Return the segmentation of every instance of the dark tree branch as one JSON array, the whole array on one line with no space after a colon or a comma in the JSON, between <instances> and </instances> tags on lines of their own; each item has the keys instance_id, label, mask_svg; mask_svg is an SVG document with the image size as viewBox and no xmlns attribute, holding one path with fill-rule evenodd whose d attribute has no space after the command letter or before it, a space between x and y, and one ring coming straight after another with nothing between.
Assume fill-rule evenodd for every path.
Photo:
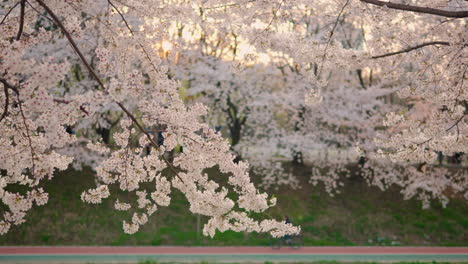
<instances>
[{"instance_id":1,"label":"dark tree branch","mask_svg":"<svg viewBox=\"0 0 468 264\"><path fill-rule=\"evenodd\" d=\"M421 48L428 46L436 45L440 45L449 46L450 44L449 42L441 41L431 41L433 42L428 42L424 43L414 46L398 51L384 54L370 57L373 59L375 59L382 58L399 54L405 53Z\"/></svg>"},{"instance_id":2,"label":"dark tree branch","mask_svg":"<svg viewBox=\"0 0 468 264\"><path fill-rule=\"evenodd\" d=\"M366 84L365 86L364 80L362 76L362 69L357 69L356 71L359 81L360 84L363 89L366 89Z\"/></svg>"},{"instance_id":3,"label":"dark tree branch","mask_svg":"<svg viewBox=\"0 0 468 264\"><path fill-rule=\"evenodd\" d=\"M385 6L389 8L407 11L419 13L429 14L446 17L457 18L463 18L468 17L468 10L458 11L451 11L439 9L409 5L382 1L380 0L359 0L362 2L370 4L384 7Z\"/></svg>"},{"instance_id":4,"label":"dark tree branch","mask_svg":"<svg viewBox=\"0 0 468 264\"><path fill-rule=\"evenodd\" d=\"M10 89L16 93L18 96L19 92L18 89L14 86L9 83L8 82L6 79L0 78L0 83L2 83L6 88Z\"/></svg>"},{"instance_id":5,"label":"dark tree branch","mask_svg":"<svg viewBox=\"0 0 468 264\"><path fill-rule=\"evenodd\" d=\"M9 101L9 96L8 89L5 85L4 88L5 98L5 102L4 111L1 117L0 118L0 122L6 117L8 113Z\"/></svg>"},{"instance_id":6,"label":"dark tree branch","mask_svg":"<svg viewBox=\"0 0 468 264\"><path fill-rule=\"evenodd\" d=\"M24 24L25 8L25 4L26 0L21 0L20 5L20 22L18 32L16 38L16 40L20 40L21 36L23 32Z\"/></svg>"},{"instance_id":7,"label":"dark tree branch","mask_svg":"<svg viewBox=\"0 0 468 264\"><path fill-rule=\"evenodd\" d=\"M19 95L19 92L17 88L6 81L5 79L1 78L0 79L0 83L1 83L4 85L6 98L6 102L8 103L8 96L7 89L10 89L15 92L16 95ZM69 104L70 102L70 101L62 99L53 99L53 101L58 103ZM80 110L86 114L87 115L89 115L89 112L82 106L80 106ZM0 121L4 118L5 112L2 114L2 118L0 118ZM7 104L5 107L5 111L7 110Z\"/></svg>"},{"instance_id":8,"label":"dark tree branch","mask_svg":"<svg viewBox=\"0 0 468 264\"><path fill-rule=\"evenodd\" d=\"M124 22L126 26L129 30L132 36L134 36L134 32L133 31L129 25L127 21L123 15L118 8L114 5L112 1L108 0L108 2L116 11L122 19Z\"/></svg>"},{"instance_id":9,"label":"dark tree branch","mask_svg":"<svg viewBox=\"0 0 468 264\"><path fill-rule=\"evenodd\" d=\"M21 2L17 2L14 6L9 9L9 10L5 15L0 23L1 26L5 21L6 19L9 15L20 3Z\"/></svg>"}]
</instances>

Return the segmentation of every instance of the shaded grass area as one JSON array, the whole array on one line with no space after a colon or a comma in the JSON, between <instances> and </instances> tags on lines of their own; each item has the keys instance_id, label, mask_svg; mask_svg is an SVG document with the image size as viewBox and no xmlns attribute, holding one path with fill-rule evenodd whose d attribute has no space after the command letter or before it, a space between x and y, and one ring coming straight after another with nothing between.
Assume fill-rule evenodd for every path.
<instances>
[{"instance_id":1,"label":"shaded grass area","mask_svg":"<svg viewBox=\"0 0 468 264\"><path fill-rule=\"evenodd\" d=\"M360 245L409 246L468 246L468 208L464 200L452 200L446 209L434 202L431 209L421 209L421 203L415 200L404 201L397 188L382 192L376 188L370 187L360 178L346 179L340 194L332 198L327 194L322 186L315 187L307 183L309 168L298 168L295 172L304 184L301 190L282 189L268 191L279 199L277 206L268 210L264 216L280 219L285 215L289 216L293 223L301 225L304 246L355 246ZM27 222L19 226L12 227L9 233L0 237L0 245L161 245L212 246L245 245L268 246L273 241L267 234L226 232L217 234L213 239L205 237L200 233L207 218L199 217L201 224L197 226L197 216L190 213L188 203L180 192L174 191L171 204L168 208L161 207L135 235L125 235L122 230L122 220L130 220L131 214L113 210L114 199L108 199L98 205L84 204L80 199L81 191L94 187L93 173L89 170L75 171L70 169L57 175L43 186L50 194L49 202L45 206L33 208L27 216ZM124 200L134 194L119 194L119 199Z\"/></svg>"}]
</instances>

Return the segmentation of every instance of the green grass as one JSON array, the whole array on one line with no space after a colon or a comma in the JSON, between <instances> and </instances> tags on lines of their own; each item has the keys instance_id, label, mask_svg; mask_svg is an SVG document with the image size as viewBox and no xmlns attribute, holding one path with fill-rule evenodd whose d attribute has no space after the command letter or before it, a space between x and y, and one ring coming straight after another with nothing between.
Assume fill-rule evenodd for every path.
<instances>
[{"instance_id":1,"label":"green grass","mask_svg":"<svg viewBox=\"0 0 468 264\"><path fill-rule=\"evenodd\" d=\"M296 169L296 173L304 184L301 190L292 190L285 188L269 192L278 198L277 206L267 211L268 216L280 219L285 215L289 216L293 223L301 225L304 244L308 246L354 246L358 245L419 246L431 245L446 246L468 246L468 208L465 200L452 200L446 209L436 203L428 210L422 209L419 201L414 200L404 201L397 188L384 192L368 186L359 178L345 179L345 186L338 195L331 197L324 191L322 186L313 187L307 183L309 168ZM49 203L41 207L34 207L27 216L27 222L19 226L14 226L8 234L0 237L0 245L184 245L188 246L201 245L211 246L246 245L269 245L272 239L266 234L229 232L219 233L212 239L203 236L197 228L197 216L190 213L188 203L180 192L174 190L171 205L167 208L161 207L135 235L127 235L123 233L121 220L130 220L130 213L116 211L112 209L114 199L109 199L98 205L84 204L80 199L80 195L83 190L94 186L93 176L90 170L80 171L69 170L58 174L43 186L50 194ZM111 193L116 193L121 201L132 197L136 194L122 194L117 192L116 188L111 188ZM201 229L206 221L206 217L201 217Z\"/></svg>"}]
</instances>

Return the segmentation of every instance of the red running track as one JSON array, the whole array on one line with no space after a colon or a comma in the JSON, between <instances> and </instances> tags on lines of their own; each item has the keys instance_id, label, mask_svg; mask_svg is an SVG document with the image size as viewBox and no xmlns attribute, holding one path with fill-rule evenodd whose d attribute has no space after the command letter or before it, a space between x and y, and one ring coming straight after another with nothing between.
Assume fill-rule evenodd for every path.
<instances>
[{"instance_id":1,"label":"red running track","mask_svg":"<svg viewBox=\"0 0 468 264\"><path fill-rule=\"evenodd\" d=\"M298 249L287 248L275 249L267 247L169 247L160 246L150 247L135 247L125 246L121 247L101 246L53 246L49 247L37 246L7 246L5 247L0 247L0 255L111 255L154 255L152 254L163 255L167 254L174 255L231 255L240 254L244 255L255 254L266 254L270 255L281 254L309 254L332 255L394 255L424 255L429 254L446 255L450 254L463 255L468 254L468 247L305 247Z\"/></svg>"}]
</instances>

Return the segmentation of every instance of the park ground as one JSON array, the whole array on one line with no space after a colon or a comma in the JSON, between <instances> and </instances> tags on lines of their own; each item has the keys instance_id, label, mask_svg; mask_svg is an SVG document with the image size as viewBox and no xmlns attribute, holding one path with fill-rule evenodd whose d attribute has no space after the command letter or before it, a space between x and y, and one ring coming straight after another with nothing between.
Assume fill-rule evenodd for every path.
<instances>
[{"instance_id":1,"label":"park ground","mask_svg":"<svg viewBox=\"0 0 468 264\"><path fill-rule=\"evenodd\" d=\"M384 192L374 187L370 187L359 177L345 178L345 186L333 197L329 196L321 185L313 186L308 183L310 167L295 168L295 173L302 183L302 188L298 190L283 187L276 190L268 190L269 194L275 195L278 199L277 206L268 210L262 217L273 217L280 220L285 214L296 224L301 225L304 246L468 246L468 207L465 200L453 198L445 209L437 202L433 202L431 209L422 209L421 202L414 199L404 200L398 189L394 188ZM128 213L113 210L113 200L109 199L98 205L84 204L80 199L80 195L83 190L95 187L92 170L77 171L70 169L59 173L50 181L43 186L50 194L49 202L45 206L33 208L27 217L27 222L19 226L12 227L9 233L0 237L0 245L172 245L195 246L268 246L272 240L267 234L226 232L216 234L213 239L203 236L200 230L207 218L199 217L201 225L197 225L197 216L190 213L188 209L188 203L180 192L174 192L171 204L168 208L161 207L135 235L125 235L122 230L122 221L132 218ZM130 194L119 194L122 201Z\"/></svg>"}]
</instances>

